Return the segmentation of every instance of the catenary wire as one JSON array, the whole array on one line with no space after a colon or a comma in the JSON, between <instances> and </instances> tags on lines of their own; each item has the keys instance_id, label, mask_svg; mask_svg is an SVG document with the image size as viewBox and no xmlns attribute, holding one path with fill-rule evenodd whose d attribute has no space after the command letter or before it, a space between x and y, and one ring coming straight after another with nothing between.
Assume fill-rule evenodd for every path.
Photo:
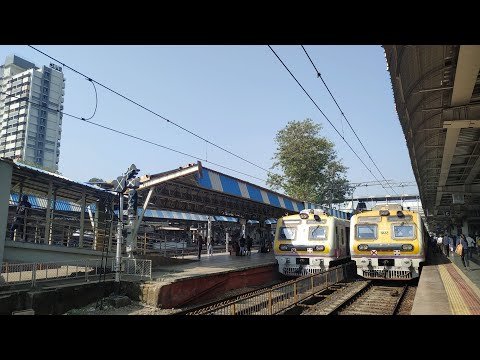
<instances>
[{"instance_id":1,"label":"catenary wire","mask_svg":"<svg viewBox=\"0 0 480 360\"><path fill-rule=\"evenodd\" d=\"M273 49L269 44L268 46L270 49L285 68L294 79L301 88L316 107L329 123L334 129L339 136L340 136L350 149L361 162L365 167L378 182L380 183L380 182L370 169L355 151L351 146L345 139L337 129L326 115L320 108L310 95L301 84ZM388 194L389 193L387 189L382 185L382 186Z\"/></svg>"},{"instance_id":2,"label":"catenary wire","mask_svg":"<svg viewBox=\"0 0 480 360\"><path fill-rule=\"evenodd\" d=\"M244 158L216 144L193 132L171 120L159 114L154 111L122 94L99 82L90 78L79 71L67 65L61 61L30 45L27 45L31 48L49 58L61 64L65 67L78 74L85 77L91 81L96 83L102 87L128 101L149 112L171 124L200 139L217 148L252 165L269 173L274 174L274 173Z\"/></svg>"},{"instance_id":3,"label":"catenary wire","mask_svg":"<svg viewBox=\"0 0 480 360\"><path fill-rule=\"evenodd\" d=\"M305 53L315 70L318 78L320 78L339 110L342 116L347 122L350 128L354 134L364 150L384 180L386 184L390 187L395 194L398 195L396 192L386 179L385 177L369 153L353 128L350 122L347 118L343 111L324 80L321 74L318 70L313 61L309 55L307 51L303 45L301 46Z\"/></svg>"}]
</instances>

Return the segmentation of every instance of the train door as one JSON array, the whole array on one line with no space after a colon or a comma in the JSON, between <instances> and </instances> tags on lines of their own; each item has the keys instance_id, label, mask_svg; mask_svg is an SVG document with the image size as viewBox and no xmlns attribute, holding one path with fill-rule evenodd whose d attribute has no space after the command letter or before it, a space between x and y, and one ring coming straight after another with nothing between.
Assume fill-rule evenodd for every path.
<instances>
[{"instance_id":1,"label":"train door","mask_svg":"<svg viewBox=\"0 0 480 360\"><path fill-rule=\"evenodd\" d=\"M345 229L346 237L345 235L346 243L346 256L350 256L350 226L346 226Z\"/></svg>"}]
</instances>

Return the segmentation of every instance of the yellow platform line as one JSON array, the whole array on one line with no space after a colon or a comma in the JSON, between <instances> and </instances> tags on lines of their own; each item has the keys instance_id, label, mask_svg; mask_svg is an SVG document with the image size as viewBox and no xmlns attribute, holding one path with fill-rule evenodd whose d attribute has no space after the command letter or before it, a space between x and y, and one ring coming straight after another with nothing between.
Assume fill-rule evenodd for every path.
<instances>
[{"instance_id":1,"label":"yellow platform line","mask_svg":"<svg viewBox=\"0 0 480 360\"><path fill-rule=\"evenodd\" d=\"M446 268L451 276L461 294L463 299L468 306L471 315L480 315L480 298L478 295L478 289L462 272L457 265L453 264L447 264Z\"/></svg>"},{"instance_id":2,"label":"yellow platform line","mask_svg":"<svg viewBox=\"0 0 480 360\"><path fill-rule=\"evenodd\" d=\"M467 275L462 272L462 271L456 264L452 263L453 267L457 272L464 280L466 283L470 288L475 295L480 299L480 290L467 276Z\"/></svg>"},{"instance_id":3,"label":"yellow platform line","mask_svg":"<svg viewBox=\"0 0 480 360\"><path fill-rule=\"evenodd\" d=\"M438 269L448 297L450 308L453 315L469 315L470 313L467 305L462 298L458 289L456 285L448 271L444 265L438 265Z\"/></svg>"}]
</instances>

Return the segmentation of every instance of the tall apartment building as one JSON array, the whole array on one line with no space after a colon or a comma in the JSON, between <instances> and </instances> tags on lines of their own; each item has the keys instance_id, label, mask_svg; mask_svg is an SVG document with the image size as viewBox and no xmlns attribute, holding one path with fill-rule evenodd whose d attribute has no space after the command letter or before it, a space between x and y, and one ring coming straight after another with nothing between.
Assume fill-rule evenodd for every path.
<instances>
[{"instance_id":1,"label":"tall apartment building","mask_svg":"<svg viewBox=\"0 0 480 360\"><path fill-rule=\"evenodd\" d=\"M62 116L59 111L63 111L65 80L61 67L53 64L39 68L34 64L15 55L11 55L6 58L5 64L0 66L0 157L24 160L28 164L36 164L46 169L53 170L58 170L60 147Z\"/></svg>"}]
</instances>

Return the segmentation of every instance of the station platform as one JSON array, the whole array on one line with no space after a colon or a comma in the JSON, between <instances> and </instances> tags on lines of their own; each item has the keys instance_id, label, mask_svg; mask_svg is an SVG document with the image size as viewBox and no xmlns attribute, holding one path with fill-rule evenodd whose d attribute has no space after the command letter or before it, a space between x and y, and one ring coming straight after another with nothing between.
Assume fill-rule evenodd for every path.
<instances>
[{"instance_id":1,"label":"station platform","mask_svg":"<svg viewBox=\"0 0 480 360\"><path fill-rule=\"evenodd\" d=\"M228 291L240 288L259 286L279 279L278 266L273 253L259 253L253 250L250 256L232 256L227 253L215 253L211 256L203 254L199 260L196 255L185 256L183 260L189 260L188 262L171 265L154 266L151 280L140 285L140 300L150 305L162 308L176 308L183 307L194 302L200 302L215 297Z\"/></svg>"},{"instance_id":2,"label":"station platform","mask_svg":"<svg viewBox=\"0 0 480 360\"><path fill-rule=\"evenodd\" d=\"M420 277L411 313L411 315L480 315L480 258L477 254L473 254L470 264L470 270L465 270L460 256L454 253L448 257L442 254L435 253L430 255L429 264L424 266Z\"/></svg>"}]
</instances>

